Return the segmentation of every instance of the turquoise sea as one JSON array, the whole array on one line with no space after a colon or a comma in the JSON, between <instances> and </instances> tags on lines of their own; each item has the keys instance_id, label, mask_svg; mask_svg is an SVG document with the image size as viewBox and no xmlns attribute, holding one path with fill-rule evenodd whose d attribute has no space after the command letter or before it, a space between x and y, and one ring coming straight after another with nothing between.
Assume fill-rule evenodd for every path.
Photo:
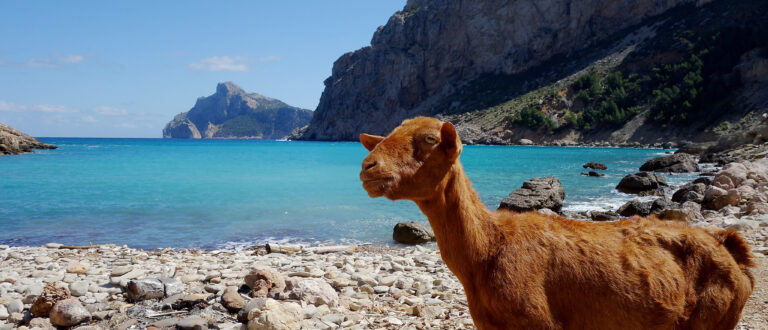
<instances>
[{"instance_id":1,"label":"turquoise sea","mask_svg":"<svg viewBox=\"0 0 768 330\"><path fill-rule=\"evenodd\" d=\"M398 222L410 220L427 221L412 202L368 198L358 179L361 161L368 152L358 143L296 142L245 140L202 140L42 138L43 142L59 145L58 150L39 150L32 154L0 157L0 244L35 245L51 242L70 244L107 243L125 244L139 248L184 247L207 248L240 247L269 242L293 242L305 244L357 243L391 244L392 227ZM577 211L615 207L634 197L616 192L614 188L623 175L635 172L645 160L665 153L662 149L581 148L520 146L465 146L461 159L470 178L486 204L495 209L503 198L531 177L553 175L561 180L566 190L565 210ZM581 176L582 164L589 161L604 162L609 168L603 178ZM691 177L667 177L674 185Z\"/></svg>"}]
</instances>

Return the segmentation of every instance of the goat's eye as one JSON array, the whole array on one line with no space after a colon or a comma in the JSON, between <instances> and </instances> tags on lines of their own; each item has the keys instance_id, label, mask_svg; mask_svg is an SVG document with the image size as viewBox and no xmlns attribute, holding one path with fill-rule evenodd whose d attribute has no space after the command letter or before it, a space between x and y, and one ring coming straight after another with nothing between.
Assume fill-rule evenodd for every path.
<instances>
[{"instance_id":1,"label":"goat's eye","mask_svg":"<svg viewBox=\"0 0 768 330\"><path fill-rule=\"evenodd\" d=\"M437 143L437 137L433 136L426 136L425 139L426 142L430 144L434 144Z\"/></svg>"}]
</instances>

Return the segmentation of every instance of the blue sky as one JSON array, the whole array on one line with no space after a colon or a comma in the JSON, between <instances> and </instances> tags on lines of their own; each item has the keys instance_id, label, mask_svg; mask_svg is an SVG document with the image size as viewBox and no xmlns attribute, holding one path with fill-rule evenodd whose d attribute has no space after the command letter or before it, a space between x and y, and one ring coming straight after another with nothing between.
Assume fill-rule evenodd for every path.
<instances>
[{"instance_id":1,"label":"blue sky","mask_svg":"<svg viewBox=\"0 0 768 330\"><path fill-rule=\"evenodd\" d=\"M213 94L217 82L232 81L249 91L280 99L291 105L315 110L323 89L323 81L330 75L333 62L342 54L368 45L377 27L384 24L394 12L403 8L406 0L258 1L0 1L0 121L35 136L100 137L160 137L163 126L177 113L189 110L198 97Z\"/></svg>"}]
</instances>

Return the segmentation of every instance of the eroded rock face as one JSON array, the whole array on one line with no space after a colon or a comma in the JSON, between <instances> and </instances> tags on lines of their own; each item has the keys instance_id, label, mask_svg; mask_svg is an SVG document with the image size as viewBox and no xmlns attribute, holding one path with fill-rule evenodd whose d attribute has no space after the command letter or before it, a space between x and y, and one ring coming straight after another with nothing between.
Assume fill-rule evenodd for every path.
<instances>
[{"instance_id":1,"label":"eroded rock face","mask_svg":"<svg viewBox=\"0 0 768 330\"><path fill-rule=\"evenodd\" d=\"M393 239L399 243L412 245L415 244L420 244L435 240L434 233L430 227L420 223L410 221L412 222L400 223L396 224L393 231Z\"/></svg>"},{"instance_id":2,"label":"eroded rock face","mask_svg":"<svg viewBox=\"0 0 768 330\"><path fill-rule=\"evenodd\" d=\"M35 149L56 149L57 147L53 145L43 143L36 139L18 130L6 125L0 123L0 155L11 155L31 152Z\"/></svg>"},{"instance_id":3,"label":"eroded rock face","mask_svg":"<svg viewBox=\"0 0 768 330\"><path fill-rule=\"evenodd\" d=\"M666 172L671 173L683 173L700 171L695 158L691 155L686 153L677 153L672 155L659 157L649 160L640 167L640 171Z\"/></svg>"},{"instance_id":4,"label":"eroded rock face","mask_svg":"<svg viewBox=\"0 0 768 330\"><path fill-rule=\"evenodd\" d=\"M384 26L376 31L369 46L343 55L334 63L331 76L325 82L325 89L308 129L304 132L302 138L313 140L355 140L361 132L384 135L406 118L450 110L446 109L432 109L446 96L459 89L463 83L487 74L515 74L531 68L559 54L583 49L617 32L683 3L705 3L709 1L675 0L661 2L648 0L591 0L577 1L537 0L504 1L498 0L464 2L448 0L409 0L402 11L395 13Z\"/></svg>"},{"instance_id":5,"label":"eroded rock face","mask_svg":"<svg viewBox=\"0 0 768 330\"><path fill-rule=\"evenodd\" d=\"M552 177L545 177L541 178L534 178L523 183L522 187L514 191L506 198L502 200L499 209L506 209L518 212L524 212L546 208L555 211L559 211L562 207L563 201L565 197L565 191L559 179Z\"/></svg>"}]
</instances>

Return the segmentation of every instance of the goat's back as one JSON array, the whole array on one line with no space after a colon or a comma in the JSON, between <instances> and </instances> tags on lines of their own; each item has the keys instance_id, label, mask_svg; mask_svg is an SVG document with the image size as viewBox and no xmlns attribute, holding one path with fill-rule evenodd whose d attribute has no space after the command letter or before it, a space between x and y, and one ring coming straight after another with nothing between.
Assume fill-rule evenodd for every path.
<instances>
[{"instance_id":1,"label":"goat's back","mask_svg":"<svg viewBox=\"0 0 768 330\"><path fill-rule=\"evenodd\" d=\"M592 223L545 216L534 213L518 214L500 211L497 222L505 228L507 243L500 251L495 267L498 273L492 272L480 279L489 283L490 294L495 290L501 290L504 299L514 306L518 298L528 295L527 304L542 304L551 318L551 324L559 324L566 328L583 328L602 329L611 328L708 329L733 328L753 287L748 268L751 264L748 246L735 231L706 230L689 226L685 223L636 218L612 223Z\"/></svg>"}]
</instances>

